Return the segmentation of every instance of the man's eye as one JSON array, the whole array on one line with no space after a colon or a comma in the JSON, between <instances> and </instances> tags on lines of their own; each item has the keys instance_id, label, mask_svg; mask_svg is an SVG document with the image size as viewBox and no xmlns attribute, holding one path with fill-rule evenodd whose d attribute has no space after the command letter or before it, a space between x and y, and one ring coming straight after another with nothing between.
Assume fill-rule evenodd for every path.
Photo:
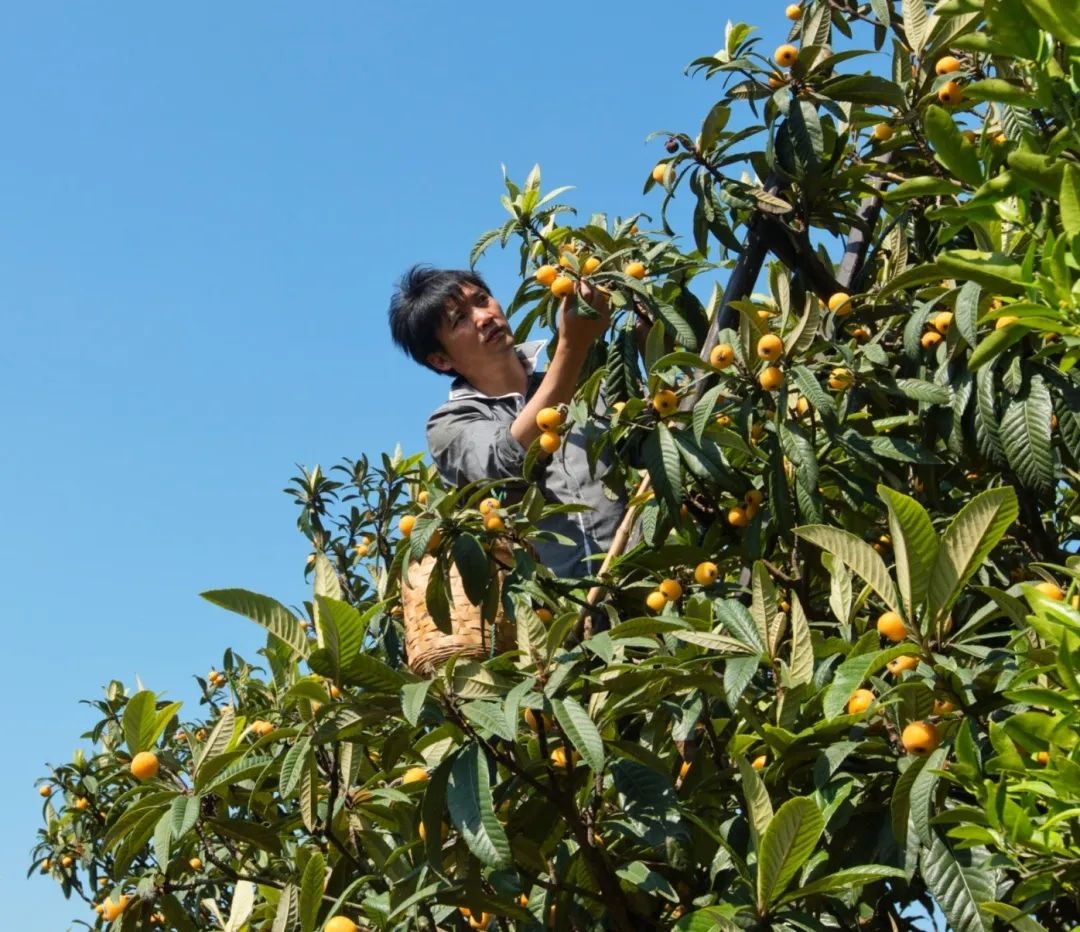
<instances>
[{"instance_id":1,"label":"man's eye","mask_svg":"<svg viewBox=\"0 0 1080 932\"><path fill-rule=\"evenodd\" d=\"M481 292L476 294L474 301L475 305L479 307L486 307L490 300L490 295Z\"/></svg>"}]
</instances>

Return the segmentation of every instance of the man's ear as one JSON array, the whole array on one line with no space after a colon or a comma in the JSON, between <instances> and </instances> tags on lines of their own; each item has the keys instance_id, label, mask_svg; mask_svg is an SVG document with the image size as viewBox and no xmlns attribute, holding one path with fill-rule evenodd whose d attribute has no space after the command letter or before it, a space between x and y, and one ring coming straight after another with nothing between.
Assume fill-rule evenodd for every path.
<instances>
[{"instance_id":1,"label":"man's ear","mask_svg":"<svg viewBox=\"0 0 1080 932\"><path fill-rule=\"evenodd\" d=\"M448 372L452 370L452 365L447 355L441 351L436 351L427 355L426 362L433 368L440 372Z\"/></svg>"}]
</instances>

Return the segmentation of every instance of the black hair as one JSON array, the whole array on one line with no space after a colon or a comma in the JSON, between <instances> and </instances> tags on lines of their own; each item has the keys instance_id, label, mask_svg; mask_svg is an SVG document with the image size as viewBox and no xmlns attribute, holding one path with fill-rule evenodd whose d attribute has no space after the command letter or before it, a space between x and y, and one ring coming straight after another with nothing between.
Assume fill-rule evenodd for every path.
<instances>
[{"instance_id":1,"label":"black hair","mask_svg":"<svg viewBox=\"0 0 1080 932\"><path fill-rule=\"evenodd\" d=\"M426 360L429 354L443 350L435 333L445 318L446 313L460 299L463 285L471 285L490 294L490 289L480 275L470 270L444 270L418 264L409 269L398 282L389 306L389 322L393 342L416 361L436 371L453 376L455 372L436 369Z\"/></svg>"}]
</instances>

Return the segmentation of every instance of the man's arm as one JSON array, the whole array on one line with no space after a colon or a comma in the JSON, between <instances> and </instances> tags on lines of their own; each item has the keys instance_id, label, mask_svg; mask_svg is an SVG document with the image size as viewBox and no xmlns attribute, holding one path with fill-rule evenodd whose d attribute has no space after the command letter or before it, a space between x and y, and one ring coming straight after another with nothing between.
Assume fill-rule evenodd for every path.
<instances>
[{"instance_id":1,"label":"man's arm","mask_svg":"<svg viewBox=\"0 0 1080 932\"><path fill-rule=\"evenodd\" d=\"M577 388L583 367L593 342L604 333L610 321L610 310L606 293L590 287L585 282L578 282L579 295L599 314L596 318L588 318L572 312L569 297L563 300L560 310L559 338L554 353L539 387L510 426L510 435L523 447L527 447L541 434L536 422L537 415L543 408L569 402Z\"/></svg>"}]
</instances>

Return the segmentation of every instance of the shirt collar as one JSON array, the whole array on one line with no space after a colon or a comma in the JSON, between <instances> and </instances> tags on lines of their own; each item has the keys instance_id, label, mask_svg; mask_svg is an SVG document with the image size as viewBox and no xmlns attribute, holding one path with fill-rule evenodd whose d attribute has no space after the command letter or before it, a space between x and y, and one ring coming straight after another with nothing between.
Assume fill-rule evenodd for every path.
<instances>
[{"instance_id":1,"label":"shirt collar","mask_svg":"<svg viewBox=\"0 0 1080 932\"><path fill-rule=\"evenodd\" d=\"M535 373L540 354L547 344L548 340L534 340L515 346L515 351L524 366L527 376L531 376ZM521 397L521 393L514 392L498 396L488 396L479 391L462 377L458 376L453 381L449 394L449 399L454 400L473 397L485 397L506 398Z\"/></svg>"}]
</instances>

